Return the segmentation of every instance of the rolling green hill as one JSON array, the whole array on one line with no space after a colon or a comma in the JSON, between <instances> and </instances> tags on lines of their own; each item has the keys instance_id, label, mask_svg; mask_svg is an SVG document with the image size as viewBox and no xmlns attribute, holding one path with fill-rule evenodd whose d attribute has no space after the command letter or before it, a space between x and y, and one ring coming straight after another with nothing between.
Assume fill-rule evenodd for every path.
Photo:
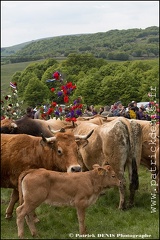
<instances>
[{"instance_id":1,"label":"rolling green hill","mask_svg":"<svg viewBox=\"0 0 160 240\"><path fill-rule=\"evenodd\" d=\"M15 53L20 50L25 46L31 43L32 42L26 42L24 43L8 47L1 48L1 57L4 57L9 56Z\"/></svg>"},{"instance_id":2,"label":"rolling green hill","mask_svg":"<svg viewBox=\"0 0 160 240\"><path fill-rule=\"evenodd\" d=\"M92 34L82 34L62 36L41 39L24 44L19 45L19 47L9 48L1 49L1 53L3 58L3 62L8 62L8 61L13 63L18 62L23 62L41 59L60 57L67 57L71 53L92 53L95 57L99 58L103 58L109 60L129 60L136 59L157 58L159 55L159 27L154 26L144 29L139 29L137 28L125 30L112 30L105 32L100 32ZM10 53L7 57L3 57L6 52Z\"/></svg>"}]
</instances>

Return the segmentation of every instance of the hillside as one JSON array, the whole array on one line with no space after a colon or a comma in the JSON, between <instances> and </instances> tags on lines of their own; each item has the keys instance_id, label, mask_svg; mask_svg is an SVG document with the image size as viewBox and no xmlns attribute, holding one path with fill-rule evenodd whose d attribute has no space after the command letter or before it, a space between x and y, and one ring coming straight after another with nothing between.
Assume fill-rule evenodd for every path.
<instances>
[{"instance_id":1,"label":"hillside","mask_svg":"<svg viewBox=\"0 0 160 240\"><path fill-rule=\"evenodd\" d=\"M4 57L9 56L14 54L18 51L20 50L27 45L31 43L31 41L27 42L16 45L8 47L1 48L1 57Z\"/></svg>"},{"instance_id":2,"label":"hillside","mask_svg":"<svg viewBox=\"0 0 160 240\"><path fill-rule=\"evenodd\" d=\"M137 29L139 28L124 30L112 30L105 32L100 32L93 34L82 34L63 36L54 37L33 41L27 44L19 46L19 49L14 46L14 50L10 48L1 49L1 53L3 57L4 52L12 53L5 58L3 58L3 62L23 62L41 59L60 57L67 57L71 53L92 53L95 57L102 58L109 60L125 60L153 58L159 57L159 27L153 26L145 29ZM14 53L11 52L14 51Z\"/></svg>"}]
</instances>

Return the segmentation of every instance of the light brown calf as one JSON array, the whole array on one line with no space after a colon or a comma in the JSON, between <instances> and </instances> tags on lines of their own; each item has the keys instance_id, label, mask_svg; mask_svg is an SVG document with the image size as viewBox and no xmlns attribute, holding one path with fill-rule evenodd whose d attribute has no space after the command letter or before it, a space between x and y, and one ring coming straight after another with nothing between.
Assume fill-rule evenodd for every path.
<instances>
[{"instance_id":1,"label":"light brown calf","mask_svg":"<svg viewBox=\"0 0 160 240\"><path fill-rule=\"evenodd\" d=\"M116 177L115 173L109 165L101 168L98 164L94 165L94 169L86 172L72 173L62 173L54 171L47 170L42 168L38 169L32 169L24 172L20 175L19 180L19 192L20 206L16 210L17 217L18 237L23 239L24 235L24 220L26 216L26 221L31 232L32 236L36 236L37 232L35 227L33 214L35 209L43 202L56 206L71 206L76 208L79 224L79 230L80 234L84 234L86 230L84 222L85 220L85 212L86 208L95 203L99 196L102 191L106 188L120 185L120 180Z\"/></svg>"}]
</instances>

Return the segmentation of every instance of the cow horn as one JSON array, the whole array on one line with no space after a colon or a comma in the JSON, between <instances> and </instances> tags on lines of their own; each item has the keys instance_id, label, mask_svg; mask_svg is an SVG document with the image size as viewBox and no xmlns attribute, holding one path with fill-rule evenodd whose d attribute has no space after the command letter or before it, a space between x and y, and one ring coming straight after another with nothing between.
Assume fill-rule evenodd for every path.
<instances>
[{"instance_id":1,"label":"cow horn","mask_svg":"<svg viewBox=\"0 0 160 240\"><path fill-rule=\"evenodd\" d=\"M11 127L16 128L18 127L17 124L12 122L11 125Z\"/></svg>"},{"instance_id":2,"label":"cow horn","mask_svg":"<svg viewBox=\"0 0 160 240\"><path fill-rule=\"evenodd\" d=\"M51 137L47 138L42 135L44 134L41 134L43 141L48 142L52 142L56 140L56 137Z\"/></svg>"},{"instance_id":3,"label":"cow horn","mask_svg":"<svg viewBox=\"0 0 160 240\"><path fill-rule=\"evenodd\" d=\"M61 132L65 132L65 130L66 129L62 128L58 130L54 130L50 128L52 127L48 126L49 130L53 133L56 134L54 133Z\"/></svg>"},{"instance_id":4,"label":"cow horn","mask_svg":"<svg viewBox=\"0 0 160 240\"><path fill-rule=\"evenodd\" d=\"M75 137L75 139L84 139L85 140L89 138L92 134L94 130L90 130L92 131L90 132L86 135L74 135Z\"/></svg>"},{"instance_id":5,"label":"cow horn","mask_svg":"<svg viewBox=\"0 0 160 240\"><path fill-rule=\"evenodd\" d=\"M61 132L65 132L65 129L64 128L60 128L62 129L56 130L51 129L51 132L55 134L56 133Z\"/></svg>"}]
</instances>

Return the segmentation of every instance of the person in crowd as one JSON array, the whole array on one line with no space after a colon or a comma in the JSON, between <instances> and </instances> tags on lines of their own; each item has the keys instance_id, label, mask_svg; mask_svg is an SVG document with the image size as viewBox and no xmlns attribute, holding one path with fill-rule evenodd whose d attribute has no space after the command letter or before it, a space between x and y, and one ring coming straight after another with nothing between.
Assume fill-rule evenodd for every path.
<instances>
[{"instance_id":1,"label":"person in crowd","mask_svg":"<svg viewBox=\"0 0 160 240\"><path fill-rule=\"evenodd\" d=\"M91 107L87 105L85 109L84 108L84 112L83 116L92 116L92 112L90 108Z\"/></svg>"},{"instance_id":2,"label":"person in crowd","mask_svg":"<svg viewBox=\"0 0 160 240\"><path fill-rule=\"evenodd\" d=\"M99 109L98 115L99 113L101 115L104 111L104 107L102 105Z\"/></svg>"},{"instance_id":3,"label":"person in crowd","mask_svg":"<svg viewBox=\"0 0 160 240\"><path fill-rule=\"evenodd\" d=\"M113 116L113 113L109 110L112 108L108 105L104 106L104 111L100 114L103 116L109 116L109 117Z\"/></svg>"},{"instance_id":4,"label":"person in crowd","mask_svg":"<svg viewBox=\"0 0 160 240\"><path fill-rule=\"evenodd\" d=\"M136 109L134 105L134 101L133 100L130 104L129 102L129 108L128 106L129 114L129 118L132 119L137 119L137 116Z\"/></svg>"},{"instance_id":5,"label":"person in crowd","mask_svg":"<svg viewBox=\"0 0 160 240\"><path fill-rule=\"evenodd\" d=\"M142 120L146 120L146 115L144 111L144 108L140 107L139 110L138 112L137 110L137 119Z\"/></svg>"},{"instance_id":6,"label":"person in crowd","mask_svg":"<svg viewBox=\"0 0 160 240\"><path fill-rule=\"evenodd\" d=\"M117 108L117 104L115 102L112 106L111 104L110 113L111 111L112 115Z\"/></svg>"},{"instance_id":7,"label":"person in crowd","mask_svg":"<svg viewBox=\"0 0 160 240\"><path fill-rule=\"evenodd\" d=\"M117 103L117 107L113 112L113 116L124 116L125 112L125 109L121 102L119 102Z\"/></svg>"},{"instance_id":8,"label":"person in crowd","mask_svg":"<svg viewBox=\"0 0 160 240\"><path fill-rule=\"evenodd\" d=\"M146 109L142 103L140 107L140 108L144 110L142 111L146 111Z\"/></svg>"},{"instance_id":9,"label":"person in crowd","mask_svg":"<svg viewBox=\"0 0 160 240\"><path fill-rule=\"evenodd\" d=\"M90 107L92 114L93 115L99 114L98 113L94 106L92 104Z\"/></svg>"},{"instance_id":10,"label":"person in crowd","mask_svg":"<svg viewBox=\"0 0 160 240\"><path fill-rule=\"evenodd\" d=\"M32 107L27 107L26 112L26 116L28 116L30 118L34 119L34 113L36 112L34 112Z\"/></svg>"},{"instance_id":11,"label":"person in crowd","mask_svg":"<svg viewBox=\"0 0 160 240\"><path fill-rule=\"evenodd\" d=\"M91 105L89 107L88 105L84 111L84 115L91 116L98 114L98 113L94 107L95 106Z\"/></svg>"},{"instance_id":12,"label":"person in crowd","mask_svg":"<svg viewBox=\"0 0 160 240\"><path fill-rule=\"evenodd\" d=\"M35 113L34 115L34 119L40 119L40 114L41 116L40 109L38 109Z\"/></svg>"},{"instance_id":13,"label":"person in crowd","mask_svg":"<svg viewBox=\"0 0 160 240\"><path fill-rule=\"evenodd\" d=\"M139 111L139 108L137 107L137 103L138 102L134 101L133 106L136 113Z\"/></svg>"}]
</instances>

